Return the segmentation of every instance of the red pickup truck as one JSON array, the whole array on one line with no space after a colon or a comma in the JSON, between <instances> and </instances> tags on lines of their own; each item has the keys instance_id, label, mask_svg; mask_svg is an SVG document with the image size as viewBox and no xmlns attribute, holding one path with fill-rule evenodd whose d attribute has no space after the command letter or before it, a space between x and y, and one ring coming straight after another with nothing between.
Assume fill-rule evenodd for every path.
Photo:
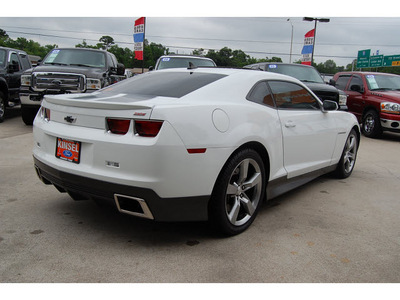
<instances>
[{"instance_id":1,"label":"red pickup truck","mask_svg":"<svg viewBox=\"0 0 400 300\"><path fill-rule=\"evenodd\" d=\"M330 83L339 89L344 91L348 95L347 102L348 111L353 113L357 118L360 123L363 134L368 137L375 138L380 137L383 131L390 131L400 133L400 76L386 73L368 72L340 72L335 74Z\"/></svg>"}]
</instances>

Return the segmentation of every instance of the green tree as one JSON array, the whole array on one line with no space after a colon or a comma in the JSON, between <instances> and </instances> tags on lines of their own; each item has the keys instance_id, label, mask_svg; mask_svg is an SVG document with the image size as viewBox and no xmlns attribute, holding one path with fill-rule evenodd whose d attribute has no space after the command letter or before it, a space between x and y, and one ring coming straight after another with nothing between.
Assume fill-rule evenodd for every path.
<instances>
[{"instance_id":1,"label":"green tree","mask_svg":"<svg viewBox=\"0 0 400 300\"><path fill-rule=\"evenodd\" d=\"M0 30L0 38L8 38L9 37L7 33L5 33L7 32L1 29Z\"/></svg>"},{"instance_id":2,"label":"green tree","mask_svg":"<svg viewBox=\"0 0 400 300\"><path fill-rule=\"evenodd\" d=\"M114 39L110 36L103 36L98 40L102 43L100 44L102 49L107 50L113 45L115 44L114 41ZM97 45L99 45L98 43Z\"/></svg>"}]
</instances>

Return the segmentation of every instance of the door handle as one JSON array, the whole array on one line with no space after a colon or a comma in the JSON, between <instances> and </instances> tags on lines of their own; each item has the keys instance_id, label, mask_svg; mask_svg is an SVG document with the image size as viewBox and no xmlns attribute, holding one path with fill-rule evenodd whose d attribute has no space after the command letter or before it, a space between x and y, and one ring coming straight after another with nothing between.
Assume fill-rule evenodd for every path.
<instances>
[{"instance_id":1,"label":"door handle","mask_svg":"<svg viewBox=\"0 0 400 300\"><path fill-rule=\"evenodd\" d=\"M292 128L296 126L296 124L292 121L288 121L285 123L285 127L288 128Z\"/></svg>"}]
</instances>

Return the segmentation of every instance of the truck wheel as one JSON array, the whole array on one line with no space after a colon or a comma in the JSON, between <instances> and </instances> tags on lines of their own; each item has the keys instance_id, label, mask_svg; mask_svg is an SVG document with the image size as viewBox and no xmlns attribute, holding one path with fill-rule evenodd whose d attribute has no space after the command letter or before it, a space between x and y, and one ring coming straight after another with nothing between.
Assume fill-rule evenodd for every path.
<instances>
[{"instance_id":1,"label":"truck wheel","mask_svg":"<svg viewBox=\"0 0 400 300\"><path fill-rule=\"evenodd\" d=\"M0 93L0 123L4 121L5 114L6 108L6 103L4 95L1 91Z\"/></svg>"},{"instance_id":2,"label":"truck wheel","mask_svg":"<svg viewBox=\"0 0 400 300\"><path fill-rule=\"evenodd\" d=\"M362 129L363 134L367 137L372 138L376 138L381 136L382 132L382 130L378 113L374 110L369 110L364 116L363 118Z\"/></svg>"},{"instance_id":3,"label":"truck wheel","mask_svg":"<svg viewBox=\"0 0 400 300\"><path fill-rule=\"evenodd\" d=\"M37 107L33 107L24 105L21 105L21 113L23 122L27 125L32 125L38 109Z\"/></svg>"}]
</instances>

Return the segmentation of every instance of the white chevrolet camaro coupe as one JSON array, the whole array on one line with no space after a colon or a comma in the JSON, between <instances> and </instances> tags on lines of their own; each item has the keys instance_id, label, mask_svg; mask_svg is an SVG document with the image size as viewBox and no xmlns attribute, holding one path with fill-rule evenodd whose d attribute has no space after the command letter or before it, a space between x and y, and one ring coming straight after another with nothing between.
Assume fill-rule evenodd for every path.
<instances>
[{"instance_id":1,"label":"white chevrolet camaro coupe","mask_svg":"<svg viewBox=\"0 0 400 300\"><path fill-rule=\"evenodd\" d=\"M254 220L262 202L280 195L325 173L332 172L340 178L347 178L353 172L360 138L359 125L354 115L337 110L337 103L329 101L322 102L307 87L295 78L273 73L250 70L206 68L157 70L133 77L94 93L82 94L47 95L34 121L34 163L38 176L44 183L54 185L60 192L66 192L74 199L107 199L114 202L120 212L158 221L193 221L208 220L221 232L228 235L238 234L247 229Z\"/></svg>"}]
</instances>

